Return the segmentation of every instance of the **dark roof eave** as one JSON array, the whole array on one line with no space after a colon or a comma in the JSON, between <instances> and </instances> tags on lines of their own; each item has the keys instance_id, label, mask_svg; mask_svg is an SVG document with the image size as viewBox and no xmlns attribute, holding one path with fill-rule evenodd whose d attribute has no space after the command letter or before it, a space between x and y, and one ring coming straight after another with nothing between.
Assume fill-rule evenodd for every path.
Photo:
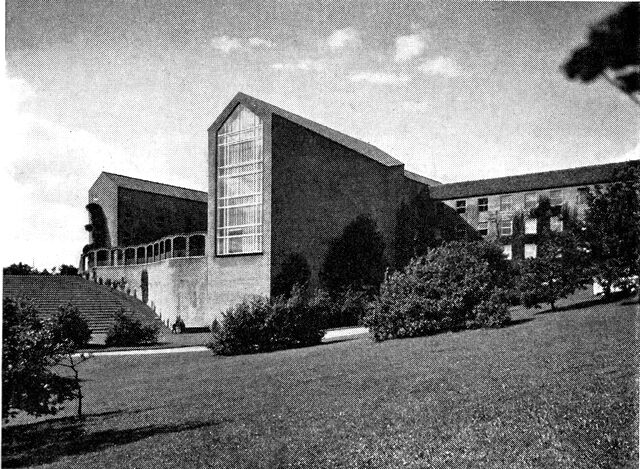
<instances>
[{"instance_id":1,"label":"dark roof eave","mask_svg":"<svg viewBox=\"0 0 640 469\"><path fill-rule=\"evenodd\" d=\"M522 192L575 186L601 184L615 181L617 171L629 165L638 166L640 161L634 160L620 163L612 163L536 173L481 180L467 181L440 185L434 187L431 193L432 198L439 200L447 200L501 194Z\"/></svg>"}]
</instances>

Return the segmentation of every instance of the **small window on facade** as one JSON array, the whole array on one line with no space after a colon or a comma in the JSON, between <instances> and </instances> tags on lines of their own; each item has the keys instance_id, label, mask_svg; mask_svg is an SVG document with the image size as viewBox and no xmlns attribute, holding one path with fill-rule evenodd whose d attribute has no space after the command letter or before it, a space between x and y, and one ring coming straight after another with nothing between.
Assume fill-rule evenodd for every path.
<instances>
[{"instance_id":1,"label":"small window on facade","mask_svg":"<svg viewBox=\"0 0 640 469\"><path fill-rule=\"evenodd\" d=\"M536 234L537 232L537 219L526 219L525 222L525 234Z\"/></svg>"},{"instance_id":2,"label":"small window on facade","mask_svg":"<svg viewBox=\"0 0 640 469\"><path fill-rule=\"evenodd\" d=\"M511 260L512 258L512 246L510 245L504 245L503 248L503 253L506 257L507 260Z\"/></svg>"},{"instance_id":3,"label":"small window on facade","mask_svg":"<svg viewBox=\"0 0 640 469\"><path fill-rule=\"evenodd\" d=\"M555 216L550 218L550 230L552 231L559 232L563 230L563 223L559 216Z\"/></svg>"},{"instance_id":4,"label":"small window on facade","mask_svg":"<svg viewBox=\"0 0 640 469\"><path fill-rule=\"evenodd\" d=\"M478 211L480 212L484 212L488 211L488 197L484 197L482 198L478 198Z\"/></svg>"},{"instance_id":5,"label":"small window on facade","mask_svg":"<svg viewBox=\"0 0 640 469\"><path fill-rule=\"evenodd\" d=\"M526 193L524 199L524 206L525 210L530 210L536 208L536 207L538 203L538 194L536 193Z\"/></svg>"},{"instance_id":6,"label":"small window on facade","mask_svg":"<svg viewBox=\"0 0 640 469\"><path fill-rule=\"evenodd\" d=\"M456 238L459 239L464 239L466 236L466 230L465 225L461 224L460 224L456 226Z\"/></svg>"},{"instance_id":7,"label":"small window on facade","mask_svg":"<svg viewBox=\"0 0 640 469\"><path fill-rule=\"evenodd\" d=\"M503 236L511 236L513 232L513 220L509 219L501 219L500 224L500 235Z\"/></svg>"},{"instance_id":8,"label":"small window on facade","mask_svg":"<svg viewBox=\"0 0 640 469\"><path fill-rule=\"evenodd\" d=\"M500 197L500 211L505 212L512 212L513 210L513 199L511 195L505 195Z\"/></svg>"},{"instance_id":9,"label":"small window on facade","mask_svg":"<svg viewBox=\"0 0 640 469\"><path fill-rule=\"evenodd\" d=\"M588 200L589 189L587 188L578 188L577 193L577 204L584 205L582 204L587 204Z\"/></svg>"},{"instance_id":10,"label":"small window on facade","mask_svg":"<svg viewBox=\"0 0 640 469\"><path fill-rule=\"evenodd\" d=\"M549 201L551 206L559 206L563 204L563 196L561 188L556 190L551 190L549 193Z\"/></svg>"},{"instance_id":11,"label":"small window on facade","mask_svg":"<svg viewBox=\"0 0 640 469\"><path fill-rule=\"evenodd\" d=\"M488 233L488 221L480 221L479 223L478 221L478 226L477 230L479 235L484 236L486 236Z\"/></svg>"},{"instance_id":12,"label":"small window on facade","mask_svg":"<svg viewBox=\"0 0 640 469\"><path fill-rule=\"evenodd\" d=\"M459 200L457 201L456 202L456 211L458 214L462 214L465 213L466 209L466 201L464 200Z\"/></svg>"},{"instance_id":13,"label":"small window on facade","mask_svg":"<svg viewBox=\"0 0 640 469\"><path fill-rule=\"evenodd\" d=\"M537 257L537 245L535 244L525 244L524 249L524 255L525 259L528 258L533 258Z\"/></svg>"}]
</instances>

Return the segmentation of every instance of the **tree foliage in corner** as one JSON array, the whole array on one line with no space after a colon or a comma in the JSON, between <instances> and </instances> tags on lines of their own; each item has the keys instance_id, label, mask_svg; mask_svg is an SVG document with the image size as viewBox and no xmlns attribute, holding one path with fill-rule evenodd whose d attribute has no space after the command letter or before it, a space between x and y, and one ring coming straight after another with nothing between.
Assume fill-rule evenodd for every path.
<instances>
[{"instance_id":1,"label":"tree foliage in corner","mask_svg":"<svg viewBox=\"0 0 640 469\"><path fill-rule=\"evenodd\" d=\"M81 401L82 397L80 380L76 366L87 358L72 357L78 348L86 345L91 335L89 328L76 309L71 306L61 307L58 313L49 319L41 319L36 308L28 300L5 298L3 302L3 327L2 376L3 380L2 409L3 421L13 417L21 410L35 416L54 414L61 409L64 402L75 398L79 398L78 415L82 412ZM63 376L54 372L64 366L73 371L73 376Z\"/></svg>"},{"instance_id":2,"label":"tree foliage in corner","mask_svg":"<svg viewBox=\"0 0 640 469\"><path fill-rule=\"evenodd\" d=\"M384 273L387 265L384 254L385 245L382 234L378 230L376 223L369 215L360 215L345 227L341 236L334 238L331 242L324 260L320 275L320 279L322 283L333 296L350 288L356 290L377 291L384 278Z\"/></svg>"},{"instance_id":3,"label":"tree foliage in corner","mask_svg":"<svg viewBox=\"0 0 640 469\"><path fill-rule=\"evenodd\" d=\"M588 197L588 210L585 216L583 237L589 250L589 255L594 277L603 287L606 297L610 294L612 287L629 288L630 277L640 275L640 175L637 167L629 167L618 175L618 180L605 188L597 187Z\"/></svg>"},{"instance_id":4,"label":"tree foliage in corner","mask_svg":"<svg viewBox=\"0 0 640 469\"><path fill-rule=\"evenodd\" d=\"M574 50L569 60L563 64L564 71L569 79L579 79L584 82L588 83L602 76L610 83L631 98L636 104L640 105L637 95L640 90L640 4L635 2L626 4L616 12L591 27L587 44Z\"/></svg>"},{"instance_id":5,"label":"tree foliage in corner","mask_svg":"<svg viewBox=\"0 0 640 469\"><path fill-rule=\"evenodd\" d=\"M436 245L434 229L435 223L435 207L427 189L420 191L408 204L403 200L396 214L396 225L394 241L394 266L396 270L401 270L409 263L412 258L426 254L428 250Z\"/></svg>"}]
</instances>

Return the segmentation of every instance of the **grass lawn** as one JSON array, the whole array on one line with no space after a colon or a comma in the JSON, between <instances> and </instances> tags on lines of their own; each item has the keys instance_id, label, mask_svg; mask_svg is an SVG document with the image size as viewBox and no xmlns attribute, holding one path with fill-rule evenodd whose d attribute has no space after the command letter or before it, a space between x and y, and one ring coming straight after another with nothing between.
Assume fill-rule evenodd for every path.
<instances>
[{"instance_id":1,"label":"grass lawn","mask_svg":"<svg viewBox=\"0 0 640 469\"><path fill-rule=\"evenodd\" d=\"M364 339L332 343L310 348L220 359L207 352L157 356L97 357L84 364L86 418L80 422L71 417L31 420L22 417L3 429L3 467L46 464L51 467L424 467L604 467L637 467L637 299L601 305L575 304L557 313L516 310L516 324L500 330L481 330L377 343ZM67 411L74 412L76 403L69 403Z\"/></svg>"}]
</instances>

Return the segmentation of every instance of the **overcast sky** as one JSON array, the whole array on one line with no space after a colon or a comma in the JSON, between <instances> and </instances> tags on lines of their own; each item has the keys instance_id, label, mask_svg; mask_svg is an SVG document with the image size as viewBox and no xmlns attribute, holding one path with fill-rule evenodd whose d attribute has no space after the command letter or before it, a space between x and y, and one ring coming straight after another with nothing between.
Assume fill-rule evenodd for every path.
<instances>
[{"instance_id":1,"label":"overcast sky","mask_svg":"<svg viewBox=\"0 0 640 469\"><path fill-rule=\"evenodd\" d=\"M190 2L72 1L38 2L9 0L7 5L6 66L2 85L4 142L2 184L5 197L2 263L33 262L40 268L66 263L75 264L85 242L87 190L103 170L204 190L207 186L207 128L237 91L244 92L378 146L406 164L406 168L445 183L638 158L638 110L629 99L601 81L587 86L566 80L558 68L574 48L584 41L589 25L620 7L614 3L497 3L264 1Z\"/></svg>"}]
</instances>

